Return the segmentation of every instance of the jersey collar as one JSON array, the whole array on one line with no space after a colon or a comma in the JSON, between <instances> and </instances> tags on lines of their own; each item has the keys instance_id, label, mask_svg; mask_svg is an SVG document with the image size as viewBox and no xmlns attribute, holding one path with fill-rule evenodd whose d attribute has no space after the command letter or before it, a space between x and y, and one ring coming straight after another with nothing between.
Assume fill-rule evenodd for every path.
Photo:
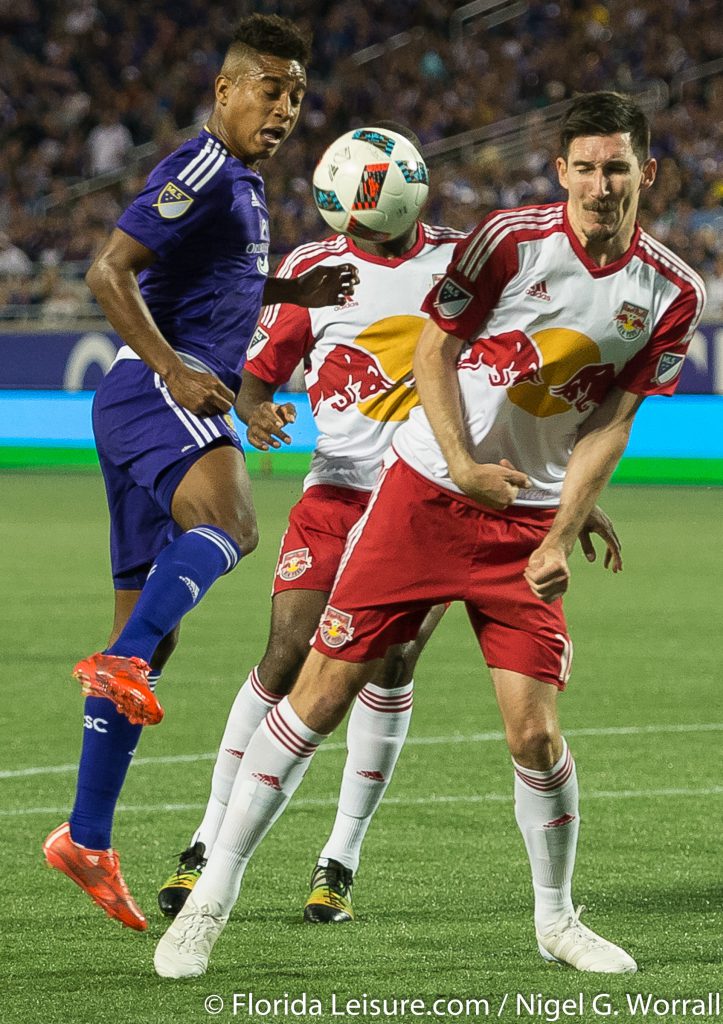
<instances>
[{"instance_id":1,"label":"jersey collar","mask_svg":"<svg viewBox=\"0 0 723 1024\"><path fill-rule=\"evenodd\" d=\"M573 251L592 277L599 278L613 274L622 269L630 262L636 250L640 236L641 229L639 224L636 220L634 232L629 249L615 261L602 267L595 263L589 256L577 237L570 224L568 217L566 204L563 204L563 221L564 229Z\"/></svg>"},{"instance_id":2,"label":"jersey collar","mask_svg":"<svg viewBox=\"0 0 723 1024\"><path fill-rule=\"evenodd\" d=\"M392 268L397 267L418 255L425 245L425 234L421 222L417 222L417 236L411 248L401 255L397 257L387 258L371 254L359 248L351 236L346 236L348 245L349 251L362 260L378 265Z\"/></svg>"}]
</instances>

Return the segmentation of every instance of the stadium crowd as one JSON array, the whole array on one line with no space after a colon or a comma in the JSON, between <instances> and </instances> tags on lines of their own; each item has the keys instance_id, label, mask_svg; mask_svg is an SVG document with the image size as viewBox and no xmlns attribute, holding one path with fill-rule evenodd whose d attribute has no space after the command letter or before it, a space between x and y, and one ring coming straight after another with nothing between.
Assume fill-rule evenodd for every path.
<instances>
[{"instance_id":1,"label":"stadium crowd","mask_svg":"<svg viewBox=\"0 0 723 1024\"><path fill-rule=\"evenodd\" d=\"M0 190L0 304L7 315L39 315L47 321L82 315L91 300L81 274L120 213L140 187L147 170L201 122L209 108L214 78L237 16L255 11L290 16L315 34L308 92L297 131L265 171L276 255L326 232L311 199L310 180L315 162L331 139L352 127L390 117L410 125L432 152L432 197L425 219L468 230L489 209L558 199L554 140L536 131L538 113L581 90L610 88L637 93L647 88L656 98L652 127L660 178L641 209L644 225L705 276L710 292L709 315L723 317L723 76L716 72L723 46L723 27L715 0L535 0L507 5L517 14L495 25L484 11L463 21L465 8L448 0L369 0L363 5L353 0L258 0L233 9L215 0L144 0L130 5L118 0L16 0L0 4ZM516 147L463 136L513 117L521 117ZM97 178L91 188L77 196L77 185Z\"/></svg>"}]
</instances>

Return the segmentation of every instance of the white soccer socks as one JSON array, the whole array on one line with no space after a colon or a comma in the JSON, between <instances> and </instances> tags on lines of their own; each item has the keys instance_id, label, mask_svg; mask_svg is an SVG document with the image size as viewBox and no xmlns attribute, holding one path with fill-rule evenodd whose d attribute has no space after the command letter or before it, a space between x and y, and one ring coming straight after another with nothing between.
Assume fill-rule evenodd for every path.
<instances>
[{"instance_id":1,"label":"white soccer socks","mask_svg":"<svg viewBox=\"0 0 723 1024\"><path fill-rule=\"evenodd\" d=\"M535 923L538 931L544 930L565 915L573 913L571 886L579 827L578 788L574 759L563 739L563 752L557 763L549 771L536 771L522 766L513 761L515 776L515 816L524 840L531 866L535 901Z\"/></svg>"},{"instance_id":2,"label":"white soccer socks","mask_svg":"<svg viewBox=\"0 0 723 1024\"><path fill-rule=\"evenodd\" d=\"M324 736L309 729L293 711L288 698L284 698L266 717L251 738L234 782L226 814L206 866L194 889L195 903L211 905L219 910L221 916L227 915L235 904L247 863L263 837L281 813L303 778L312 757Z\"/></svg>"},{"instance_id":3,"label":"white soccer socks","mask_svg":"<svg viewBox=\"0 0 723 1024\"><path fill-rule=\"evenodd\" d=\"M199 840L205 844L205 857L209 856L220 830L238 770L251 737L271 709L277 705L282 698L263 687L258 677L257 667L254 667L236 696L229 715L213 771L211 791L202 822L191 840L191 847Z\"/></svg>"},{"instance_id":4,"label":"white soccer socks","mask_svg":"<svg viewBox=\"0 0 723 1024\"><path fill-rule=\"evenodd\" d=\"M357 697L349 718L347 733L348 754L343 775L337 813L331 834L317 861L323 865L330 859L337 861L355 873L358 869L361 846L373 816L382 799L393 773L408 732L413 705L413 682L391 690L368 683Z\"/></svg>"},{"instance_id":5,"label":"white soccer socks","mask_svg":"<svg viewBox=\"0 0 723 1024\"><path fill-rule=\"evenodd\" d=\"M574 912L571 895L571 883L574 866L579 826L578 788L574 761L564 740L561 758L549 771L541 772L526 768L513 761L515 772L515 808L516 818L524 839L531 865L535 898L535 928L539 951L545 960L565 963L581 971L600 973L634 973L637 969L636 963L626 951L598 935L579 921L583 906Z\"/></svg>"}]
</instances>

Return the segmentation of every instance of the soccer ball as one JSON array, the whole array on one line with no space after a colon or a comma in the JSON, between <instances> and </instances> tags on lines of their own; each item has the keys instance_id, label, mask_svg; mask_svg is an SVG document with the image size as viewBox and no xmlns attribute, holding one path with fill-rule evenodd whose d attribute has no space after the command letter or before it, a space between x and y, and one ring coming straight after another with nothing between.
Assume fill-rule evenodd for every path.
<instances>
[{"instance_id":1,"label":"soccer ball","mask_svg":"<svg viewBox=\"0 0 723 1024\"><path fill-rule=\"evenodd\" d=\"M403 235L416 221L428 194L428 171L423 159L410 141L398 133L385 129L367 127L348 132L337 139L324 153L313 174L313 193L316 206L324 220L335 230L363 239L382 242Z\"/></svg>"}]
</instances>

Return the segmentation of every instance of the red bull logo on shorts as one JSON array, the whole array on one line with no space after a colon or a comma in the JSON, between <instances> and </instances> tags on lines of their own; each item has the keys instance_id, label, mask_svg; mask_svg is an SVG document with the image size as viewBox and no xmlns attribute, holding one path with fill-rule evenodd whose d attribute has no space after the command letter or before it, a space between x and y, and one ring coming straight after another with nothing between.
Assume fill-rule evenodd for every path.
<instances>
[{"instance_id":1,"label":"red bull logo on shorts","mask_svg":"<svg viewBox=\"0 0 723 1024\"><path fill-rule=\"evenodd\" d=\"M649 310L629 302L624 302L613 319L619 335L625 340L631 341L637 339L645 329Z\"/></svg>"},{"instance_id":2,"label":"red bull logo on shorts","mask_svg":"<svg viewBox=\"0 0 723 1024\"><path fill-rule=\"evenodd\" d=\"M287 582L295 580L304 574L312 565L312 557L308 547L284 553L277 570L277 574L279 578Z\"/></svg>"},{"instance_id":3,"label":"red bull logo on shorts","mask_svg":"<svg viewBox=\"0 0 723 1024\"><path fill-rule=\"evenodd\" d=\"M354 629L352 625L352 616L331 606L327 605L319 625L319 635L326 646L333 649L339 648L353 639Z\"/></svg>"}]
</instances>

